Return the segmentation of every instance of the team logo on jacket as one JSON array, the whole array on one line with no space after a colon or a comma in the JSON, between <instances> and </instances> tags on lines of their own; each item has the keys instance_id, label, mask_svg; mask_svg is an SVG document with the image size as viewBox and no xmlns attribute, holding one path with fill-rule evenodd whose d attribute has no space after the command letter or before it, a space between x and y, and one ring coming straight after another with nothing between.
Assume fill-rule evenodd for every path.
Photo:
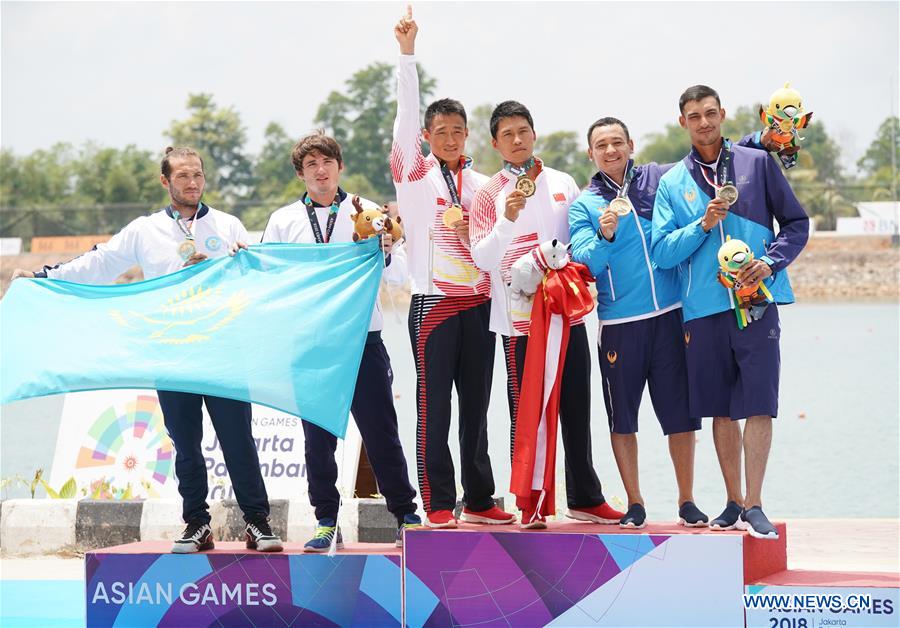
<instances>
[{"instance_id":1,"label":"team logo on jacket","mask_svg":"<svg viewBox=\"0 0 900 628\"><path fill-rule=\"evenodd\" d=\"M207 250L212 251L218 251L222 246L222 241L219 237L215 236L209 236L205 241L205 246Z\"/></svg>"},{"instance_id":2,"label":"team logo on jacket","mask_svg":"<svg viewBox=\"0 0 900 628\"><path fill-rule=\"evenodd\" d=\"M175 294L159 307L149 312L110 310L109 314L118 325L133 330L134 335L160 344L175 345L209 341L214 333L229 324L242 313L250 301L243 290L229 295L223 294L222 288L208 288L198 285Z\"/></svg>"},{"instance_id":3,"label":"team logo on jacket","mask_svg":"<svg viewBox=\"0 0 900 628\"><path fill-rule=\"evenodd\" d=\"M554 193L553 195L553 199L558 202L565 202L566 198L564 194L562 193Z\"/></svg>"},{"instance_id":4,"label":"team logo on jacket","mask_svg":"<svg viewBox=\"0 0 900 628\"><path fill-rule=\"evenodd\" d=\"M610 366L613 366L617 360L617 355L616 351L612 350L611 350L607 352L606 357Z\"/></svg>"},{"instance_id":5,"label":"team logo on jacket","mask_svg":"<svg viewBox=\"0 0 900 628\"><path fill-rule=\"evenodd\" d=\"M684 337L685 345L689 345L691 337L691 333L689 331L685 331L684 333Z\"/></svg>"},{"instance_id":6,"label":"team logo on jacket","mask_svg":"<svg viewBox=\"0 0 900 628\"><path fill-rule=\"evenodd\" d=\"M689 203L692 203L696 198L696 192L694 189L690 189L685 191L683 195L684 199Z\"/></svg>"}]
</instances>

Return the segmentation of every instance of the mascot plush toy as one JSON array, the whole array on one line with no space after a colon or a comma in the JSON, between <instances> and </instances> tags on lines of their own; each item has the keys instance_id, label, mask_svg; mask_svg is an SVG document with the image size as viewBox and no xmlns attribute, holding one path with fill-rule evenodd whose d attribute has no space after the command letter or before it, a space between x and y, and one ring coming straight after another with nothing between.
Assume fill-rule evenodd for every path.
<instances>
[{"instance_id":1,"label":"mascot plush toy","mask_svg":"<svg viewBox=\"0 0 900 628\"><path fill-rule=\"evenodd\" d=\"M772 295L763 282L752 285L743 285L737 279L740 270L753 261L754 255L749 246L742 241L729 236L718 251L718 259L720 267L718 278L721 284L728 289L737 320L738 329L743 329L753 321L761 318L767 305L773 301Z\"/></svg>"},{"instance_id":2,"label":"mascot plush toy","mask_svg":"<svg viewBox=\"0 0 900 628\"><path fill-rule=\"evenodd\" d=\"M530 300L531 312L525 328L528 338L514 438L510 490L516 497L516 504L523 512L523 525L528 528L546 528L545 517L555 514L555 493L556 443L558 428L560 390L570 329L570 320L578 320L592 311L595 303L587 284L594 280L587 267L569 260L568 245L555 239L541 244L517 260L511 269L511 303L515 302L516 294Z\"/></svg>"},{"instance_id":3,"label":"mascot plush toy","mask_svg":"<svg viewBox=\"0 0 900 628\"><path fill-rule=\"evenodd\" d=\"M353 196L352 203L356 211L350 216L354 222L353 242L357 242L368 238L374 235L389 234L393 237L393 241L397 242L404 235L400 217L391 218L388 214L386 209L381 208L363 209L359 196Z\"/></svg>"},{"instance_id":4,"label":"mascot plush toy","mask_svg":"<svg viewBox=\"0 0 900 628\"><path fill-rule=\"evenodd\" d=\"M799 136L798 130L808 126L812 118L812 112L803 114L802 100L799 92L790 87L790 83L785 83L784 87L777 90L771 95L768 110L760 106L759 112L760 118L764 125L771 129L769 140L777 145L779 157L786 169L793 167L796 163L799 143L803 138Z\"/></svg>"},{"instance_id":5,"label":"mascot plush toy","mask_svg":"<svg viewBox=\"0 0 900 628\"><path fill-rule=\"evenodd\" d=\"M510 288L512 294L524 296L530 301L548 270L557 270L562 268L570 262L569 253L570 246L555 239L541 244L519 258L511 267Z\"/></svg>"}]
</instances>

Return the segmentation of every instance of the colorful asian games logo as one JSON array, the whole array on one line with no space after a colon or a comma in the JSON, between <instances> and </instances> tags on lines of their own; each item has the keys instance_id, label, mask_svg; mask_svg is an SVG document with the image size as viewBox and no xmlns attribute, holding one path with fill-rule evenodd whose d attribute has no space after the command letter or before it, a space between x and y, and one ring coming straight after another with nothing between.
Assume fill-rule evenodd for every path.
<instances>
[{"instance_id":1,"label":"colorful asian games logo","mask_svg":"<svg viewBox=\"0 0 900 628\"><path fill-rule=\"evenodd\" d=\"M89 429L77 457L75 467L77 471L102 472L114 487L124 488L130 484L135 494L146 492L148 497L160 497L159 491L173 476L174 448L164 426L162 413L157 398L151 395L138 395L135 400L126 403L124 412L120 413L115 406L110 406L97 417Z\"/></svg>"}]
</instances>

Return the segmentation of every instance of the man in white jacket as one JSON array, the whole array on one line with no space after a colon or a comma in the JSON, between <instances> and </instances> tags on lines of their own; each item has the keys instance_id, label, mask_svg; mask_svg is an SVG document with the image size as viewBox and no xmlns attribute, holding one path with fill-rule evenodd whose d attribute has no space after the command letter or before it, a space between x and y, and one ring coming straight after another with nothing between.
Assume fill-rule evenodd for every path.
<instances>
[{"instance_id":1,"label":"man in white jacket","mask_svg":"<svg viewBox=\"0 0 900 628\"><path fill-rule=\"evenodd\" d=\"M398 524L396 545L402 548L403 530L421 525L414 500L416 493L409 481L407 467L398 432L398 424L391 387L393 376L389 357L381 337L383 319L380 303L376 300L350 410L358 427L376 478L379 490L386 498L388 510L396 517ZM294 148L291 158L298 177L306 183L307 191L300 200L273 212L262 237L263 242L306 243L353 242L354 223L350 215L355 212L352 196L339 187L340 175L344 168L340 144L324 133L314 133L301 139ZM336 436L313 424L303 421L306 464L310 501L315 510L317 525L314 537L303 546L305 552L327 552L332 544L342 548L341 532L337 524L340 496L336 486L338 471L334 456L337 443ZM385 278L406 276L406 254L402 243L394 243L389 234L381 236L385 259ZM363 199L358 200L364 209L378 209L376 203Z\"/></svg>"},{"instance_id":2,"label":"man in white jacket","mask_svg":"<svg viewBox=\"0 0 900 628\"><path fill-rule=\"evenodd\" d=\"M487 416L496 338L489 329L490 305L490 278L473 263L469 241L469 209L476 191L488 178L472 169L472 161L463 154L468 133L465 108L456 99L438 99L426 109L423 130L419 115L420 96L414 51L418 29L410 8L393 30L401 51L398 66L398 106L390 164L407 241L412 295L409 313L409 330L417 375L417 410L416 455L419 487L429 527L455 527L456 484L449 444L452 387L457 386L459 415L460 473L464 493L462 519L471 523L510 524L516 517L497 508L492 497L495 489L488 449ZM421 147L424 138L432 152L426 156Z\"/></svg>"},{"instance_id":3,"label":"man in white jacket","mask_svg":"<svg viewBox=\"0 0 900 628\"><path fill-rule=\"evenodd\" d=\"M568 242L568 208L581 192L570 175L545 166L534 154L535 135L532 117L526 106L514 101L506 101L497 106L492 114L490 124L493 146L503 157L504 169L497 173L477 193L473 203L471 234L473 259L480 268L490 272L492 297L491 330L501 334L506 358L508 381L508 398L511 423L511 451L515 439L516 417L523 375L531 312L511 309L508 288L511 268L515 261L543 242L555 239L561 242ZM606 503L592 460L590 421L590 352L583 319L572 320L562 377L560 399L560 422L564 447L568 512L570 518L599 523L617 524L623 515ZM525 527L543 527L542 517L532 512L524 512L522 520Z\"/></svg>"},{"instance_id":4,"label":"man in white jacket","mask_svg":"<svg viewBox=\"0 0 900 628\"><path fill-rule=\"evenodd\" d=\"M210 207L201 201L205 183L202 159L193 149L169 147L162 161L160 181L170 194L171 205L150 215L137 218L107 242L72 260L34 273L17 269L12 277L36 277L97 284L110 283L132 266L140 265L146 280L168 274L210 258L220 257L246 247L247 233L239 219ZM173 546L173 553L191 553L215 548L206 498L208 493L207 471L202 450L202 407L205 403L221 447L237 501L244 514L247 547L261 551L281 551L283 542L272 531L268 522L269 504L251 428L251 405L246 402L200 394L160 390L157 394L167 430L176 450L175 473L183 503L183 518L187 526Z\"/></svg>"}]
</instances>

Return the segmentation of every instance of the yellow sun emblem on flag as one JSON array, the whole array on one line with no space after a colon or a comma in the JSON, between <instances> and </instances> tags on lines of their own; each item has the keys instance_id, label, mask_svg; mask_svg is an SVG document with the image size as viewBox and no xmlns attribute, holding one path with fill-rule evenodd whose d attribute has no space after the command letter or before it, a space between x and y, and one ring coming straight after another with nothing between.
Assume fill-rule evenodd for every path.
<instances>
[{"instance_id":1,"label":"yellow sun emblem on flag","mask_svg":"<svg viewBox=\"0 0 900 628\"><path fill-rule=\"evenodd\" d=\"M205 288L201 285L184 289L170 298L155 311L148 313L133 311L110 310L109 315L120 326L146 332L148 340L171 345L203 342L210 339L212 334L226 326L241 314L250 301L243 290L229 295L224 295L221 288Z\"/></svg>"}]
</instances>

